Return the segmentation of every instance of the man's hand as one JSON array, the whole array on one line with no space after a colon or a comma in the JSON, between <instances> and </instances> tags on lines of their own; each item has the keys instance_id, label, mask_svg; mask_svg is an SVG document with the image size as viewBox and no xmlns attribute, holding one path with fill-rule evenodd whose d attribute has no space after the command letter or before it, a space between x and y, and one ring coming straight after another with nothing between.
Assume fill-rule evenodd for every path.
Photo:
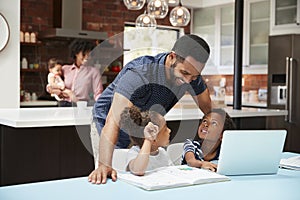
<instances>
[{"instance_id":1,"label":"man's hand","mask_svg":"<svg viewBox=\"0 0 300 200\"><path fill-rule=\"evenodd\" d=\"M117 179L117 172L113 169L110 167L106 166L102 164L100 164L98 168L91 172L91 173L88 178L88 181L92 183L93 184L105 184L107 181L107 177L109 177L113 180L111 181L116 181Z\"/></svg>"}]
</instances>

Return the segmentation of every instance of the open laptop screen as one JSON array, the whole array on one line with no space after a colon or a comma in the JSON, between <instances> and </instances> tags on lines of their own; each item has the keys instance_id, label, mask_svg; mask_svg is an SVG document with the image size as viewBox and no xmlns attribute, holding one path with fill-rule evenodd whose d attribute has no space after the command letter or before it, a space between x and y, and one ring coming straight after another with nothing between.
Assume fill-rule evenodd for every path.
<instances>
[{"instance_id":1,"label":"open laptop screen","mask_svg":"<svg viewBox=\"0 0 300 200\"><path fill-rule=\"evenodd\" d=\"M217 173L225 175L234 175L267 174L275 174L277 173L280 160L286 136L286 130L225 130L223 135L220 153L217 170Z\"/></svg>"}]
</instances>

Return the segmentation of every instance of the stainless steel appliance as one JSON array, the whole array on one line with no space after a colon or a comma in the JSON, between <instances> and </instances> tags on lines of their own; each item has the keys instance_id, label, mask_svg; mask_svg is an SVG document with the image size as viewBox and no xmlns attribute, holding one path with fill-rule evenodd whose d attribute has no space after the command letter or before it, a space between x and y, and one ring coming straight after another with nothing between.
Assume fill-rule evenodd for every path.
<instances>
[{"instance_id":1,"label":"stainless steel appliance","mask_svg":"<svg viewBox=\"0 0 300 200\"><path fill-rule=\"evenodd\" d=\"M287 101L286 102L287 96L287 86L285 85L283 86L271 86L271 97L270 101L271 105L286 105Z\"/></svg>"},{"instance_id":2,"label":"stainless steel appliance","mask_svg":"<svg viewBox=\"0 0 300 200\"><path fill-rule=\"evenodd\" d=\"M288 110L288 115L285 117L271 117L267 119L267 128L273 129L276 128L285 128L288 132L285 147L285 151L291 151L300 153L300 82L300 34L290 34L288 35L284 35L270 36L269 39L268 82L268 101L267 99L268 108L277 109L284 109Z\"/></svg>"},{"instance_id":3,"label":"stainless steel appliance","mask_svg":"<svg viewBox=\"0 0 300 200\"><path fill-rule=\"evenodd\" d=\"M104 40L108 38L107 32L105 32L82 30L82 0L53 0L53 27L39 33L39 38L46 39L46 38L67 39L81 38L85 39Z\"/></svg>"}]
</instances>

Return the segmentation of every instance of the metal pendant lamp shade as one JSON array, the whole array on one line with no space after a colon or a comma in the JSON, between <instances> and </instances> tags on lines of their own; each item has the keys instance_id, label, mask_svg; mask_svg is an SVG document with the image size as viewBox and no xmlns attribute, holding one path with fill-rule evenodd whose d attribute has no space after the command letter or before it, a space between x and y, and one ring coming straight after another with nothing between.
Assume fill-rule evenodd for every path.
<instances>
[{"instance_id":1,"label":"metal pendant lamp shade","mask_svg":"<svg viewBox=\"0 0 300 200\"><path fill-rule=\"evenodd\" d=\"M168 13L168 4L166 0L150 0L147 6L147 10L149 14L154 16L155 18L160 19L165 18Z\"/></svg>"},{"instance_id":2,"label":"metal pendant lamp shade","mask_svg":"<svg viewBox=\"0 0 300 200\"><path fill-rule=\"evenodd\" d=\"M124 4L127 8L129 10L138 10L142 9L146 1L147 0L123 0Z\"/></svg>"},{"instance_id":3,"label":"metal pendant lamp shade","mask_svg":"<svg viewBox=\"0 0 300 200\"><path fill-rule=\"evenodd\" d=\"M136 27L141 27L156 28L157 24L156 20L155 20L154 16L147 14L146 10L144 13L144 14L139 15L137 18L135 23Z\"/></svg>"},{"instance_id":4,"label":"metal pendant lamp shade","mask_svg":"<svg viewBox=\"0 0 300 200\"><path fill-rule=\"evenodd\" d=\"M188 9L180 5L172 9L169 16L170 23L174 26L187 26L190 21L190 13Z\"/></svg>"}]
</instances>

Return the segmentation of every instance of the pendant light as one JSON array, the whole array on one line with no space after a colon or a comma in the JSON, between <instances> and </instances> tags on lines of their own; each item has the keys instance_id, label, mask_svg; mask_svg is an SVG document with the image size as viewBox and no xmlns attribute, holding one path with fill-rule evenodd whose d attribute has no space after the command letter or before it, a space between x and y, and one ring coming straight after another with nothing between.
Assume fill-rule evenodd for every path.
<instances>
[{"instance_id":1,"label":"pendant light","mask_svg":"<svg viewBox=\"0 0 300 200\"><path fill-rule=\"evenodd\" d=\"M127 8L127 9L132 10L138 10L142 9L146 1L147 0L123 0L124 4Z\"/></svg>"},{"instance_id":2,"label":"pendant light","mask_svg":"<svg viewBox=\"0 0 300 200\"><path fill-rule=\"evenodd\" d=\"M157 24L156 20L155 20L154 16L147 14L146 9L145 12L137 17L135 24L136 24L136 27L141 27L156 28Z\"/></svg>"},{"instance_id":3,"label":"pendant light","mask_svg":"<svg viewBox=\"0 0 300 200\"><path fill-rule=\"evenodd\" d=\"M150 0L147 6L147 8L149 15L153 15L155 18L160 19L165 18L168 13L168 5L166 1L167 0Z\"/></svg>"},{"instance_id":4,"label":"pendant light","mask_svg":"<svg viewBox=\"0 0 300 200\"><path fill-rule=\"evenodd\" d=\"M179 0L167 0L167 2L170 7L174 7L178 5L179 4Z\"/></svg>"},{"instance_id":5,"label":"pendant light","mask_svg":"<svg viewBox=\"0 0 300 200\"><path fill-rule=\"evenodd\" d=\"M169 18L170 19L170 23L174 26L186 26L190 21L190 13L188 9L181 5L181 0L179 3L179 6L177 6L171 10Z\"/></svg>"}]
</instances>

